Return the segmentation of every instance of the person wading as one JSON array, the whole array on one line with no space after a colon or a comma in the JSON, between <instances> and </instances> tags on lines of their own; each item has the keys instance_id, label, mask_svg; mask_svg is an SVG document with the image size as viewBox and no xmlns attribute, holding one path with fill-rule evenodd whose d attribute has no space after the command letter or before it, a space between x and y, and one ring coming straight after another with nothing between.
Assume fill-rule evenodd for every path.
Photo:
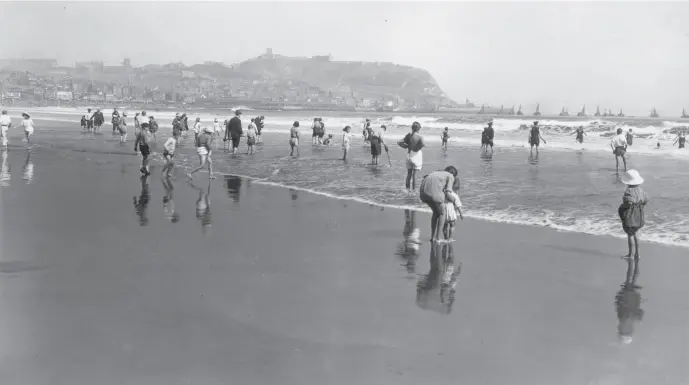
<instances>
[{"instance_id":1,"label":"person wading","mask_svg":"<svg viewBox=\"0 0 689 385\"><path fill-rule=\"evenodd\" d=\"M407 175L405 185L410 192L415 190L416 172L421 170L423 162L422 154L422 150L425 146L423 138L419 133L421 126L419 122L414 122L411 127L412 132L406 135L402 141L398 142L398 145L408 151L407 158Z\"/></svg>"},{"instance_id":2,"label":"person wading","mask_svg":"<svg viewBox=\"0 0 689 385\"><path fill-rule=\"evenodd\" d=\"M487 152L489 146L490 146L491 154L493 153L493 148L494 130L492 126L493 122L492 120L487 123L488 125L482 133L481 142L481 152Z\"/></svg>"},{"instance_id":3,"label":"person wading","mask_svg":"<svg viewBox=\"0 0 689 385\"><path fill-rule=\"evenodd\" d=\"M197 153L199 157L200 165L187 174L188 178L193 180L193 174L201 170L207 166L208 167L209 177L210 179L214 179L212 164L211 154L212 135L212 129L206 127L199 135L196 140Z\"/></svg>"},{"instance_id":4,"label":"person wading","mask_svg":"<svg viewBox=\"0 0 689 385\"><path fill-rule=\"evenodd\" d=\"M454 166L449 166L442 170L436 171L429 174L424 177L421 183L420 190L420 197L421 201L428 205L432 212L431 225L431 242L436 242L443 227L443 220L445 216L445 201L453 201L452 192L458 172Z\"/></svg>"},{"instance_id":5,"label":"person wading","mask_svg":"<svg viewBox=\"0 0 689 385\"><path fill-rule=\"evenodd\" d=\"M388 151L388 147L384 142L384 135L386 131L386 126L382 125L379 129L374 131L370 137L371 149L372 161L372 165L379 165L379 158L382 153L382 148L385 148L386 151Z\"/></svg>"},{"instance_id":6,"label":"person wading","mask_svg":"<svg viewBox=\"0 0 689 385\"><path fill-rule=\"evenodd\" d=\"M620 172L619 171L619 158L621 157L623 161L624 166L624 170L627 171L626 159L625 155L627 147L626 139L622 129L618 128L616 132L618 134L612 138L610 145L612 149L615 156L616 162L616 171Z\"/></svg>"},{"instance_id":7,"label":"person wading","mask_svg":"<svg viewBox=\"0 0 689 385\"><path fill-rule=\"evenodd\" d=\"M530 131L529 136L529 142L531 149L531 153L533 152L533 148L535 145L538 155L540 142L542 139L545 145L546 144L548 143L543 138L540 133L540 128L538 125L538 121L534 121L534 123Z\"/></svg>"},{"instance_id":8,"label":"person wading","mask_svg":"<svg viewBox=\"0 0 689 385\"><path fill-rule=\"evenodd\" d=\"M587 137L587 135L584 130L584 128L583 126L579 126L571 133L568 135L572 135L576 134L576 138L575 139L578 143L583 144L585 134Z\"/></svg>"},{"instance_id":9,"label":"person wading","mask_svg":"<svg viewBox=\"0 0 689 385\"><path fill-rule=\"evenodd\" d=\"M239 110L235 110L235 115L228 123L225 135L224 141L230 140L232 145L231 153L235 155L238 147L239 147L241 136L243 135L242 124L239 116L243 113Z\"/></svg>"},{"instance_id":10,"label":"person wading","mask_svg":"<svg viewBox=\"0 0 689 385\"><path fill-rule=\"evenodd\" d=\"M295 148L297 152L297 158L299 155L299 122L297 121L296 120L290 130L290 137L289 142L291 150L290 155L290 156L294 157Z\"/></svg>"}]
</instances>

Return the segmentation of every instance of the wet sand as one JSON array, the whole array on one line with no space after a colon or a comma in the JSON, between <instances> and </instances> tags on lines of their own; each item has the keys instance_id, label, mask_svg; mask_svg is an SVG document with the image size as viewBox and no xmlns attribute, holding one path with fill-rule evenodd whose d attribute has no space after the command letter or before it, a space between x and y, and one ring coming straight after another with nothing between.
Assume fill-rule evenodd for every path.
<instances>
[{"instance_id":1,"label":"wet sand","mask_svg":"<svg viewBox=\"0 0 689 385\"><path fill-rule=\"evenodd\" d=\"M157 166L143 187L151 194L148 206L138 204L143 193L136 157L130 155L70 153L69 157L48 148L32 152L33 173L30 184L24 178L27 153L13 148L7 159L10 177L1 188L0 333L0 385L51 384L379 384L681 384L689 382L689 315L686 249L644 243L635 288L622 293L621 315L644 313L641 322L634 322L633 342L627 346L618 340L616 298L627 278L628 263L618 257L627 251L624 240L466 219L458 224L454 245L433 250L428 241L430 215L417 213L412 227L409 213L293 191L220 175L208 189L207 174L199 173L192 188L180 172L173 184L173 198L180 220L172 224L163 213L164 186ZM418 226L421 244L417 252L404 238ZM197 212L197 202L209 190L210 209Z\"/></svg>"}]
</instances>

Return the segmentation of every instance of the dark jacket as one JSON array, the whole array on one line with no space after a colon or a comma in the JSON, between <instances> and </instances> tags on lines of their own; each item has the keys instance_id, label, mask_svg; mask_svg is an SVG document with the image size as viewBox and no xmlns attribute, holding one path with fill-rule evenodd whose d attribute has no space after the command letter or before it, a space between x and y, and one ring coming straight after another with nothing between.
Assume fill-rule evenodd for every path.
<instances>
[{"instance_id":1,"label":"dark jacket","mask_svg":"<svg viewBox=\"0 0 689 385\"><path fill-rule=\"evenodd\" d=\"M241 136L243 133L241 120L238 116L234 116L229 122L226 131L226 137L232 137L236 138Z\"/></svg>"}]
</instances>

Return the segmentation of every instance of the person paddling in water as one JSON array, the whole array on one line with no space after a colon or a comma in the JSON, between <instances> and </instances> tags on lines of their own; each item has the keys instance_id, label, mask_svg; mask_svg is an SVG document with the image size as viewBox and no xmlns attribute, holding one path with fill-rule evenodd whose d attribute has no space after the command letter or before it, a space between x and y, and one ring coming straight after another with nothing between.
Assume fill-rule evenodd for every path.
<instances>
[{"instance_id":1,"label":"person paddling in water","mask_svg":"<svg viewBox=\"0 0 689 385\"><path fill-rule=\"evenodd\" d=\"M626 135L626 141L628 146L632 146L633 142L633 135L631 127Z\"/></svg>"},{"instance_id":2,"label":"person paddling in water","mask_svg":"<svg viewBox=\"0 0 689 385\"><path fill-rule=\"evenodd\" d=\"M290 130L290 138L289 142L291 150L290 155L292 157L294 156L294 152L296 148L297 154L297 158L299 155L299 122L297 121L296 120Z\"/></svg>"},{"instance_id":3,"label":"person paddling in water","mask_svg":"<svg viewBox=\"0 0 689 385\"><path fill-rule=\"evenodd\" d=\"M482 133L481 142L481 151L485 153L487 152L489 146L490 146L491 154L493 153L493 148L494 130L492 126L493 124L492 120L487 123L488 125L484 129Z\"/></svg>"},{"instance_id":4,"label":"person paddling in water","mask_svg":"<svg viewBox=\"0 0 689 385\"><path fill-rule=\"evenodd\" d=\"M449 129L448 127L445 127L441 137L442 142L441 144L441 148L443 148L447 149L447 147L448 139L450 138Z\"/></svg>"},{"instance_id":5,"label":"person paddling in water","mask_svg":"<svg viewBox=\"0 0 689 385\"><path fill-rule=\"evenodd\" d=\"M621 128L618 128L616 132L618 134L613 137L610 144L616 159L616 171L619 172L619 158L621 157L623 161L624 166L624 170L627 171L626 159L625 155L627 147L626 139Z\"/></svg>"},{"instance_id":6,"label":"person paddling in water","mask_svg":"<svg viewBox=\"0 0 689 385\"><path fill-rule=\"evenodd\" d=\"M190 180L193 179L193 174L201 170L207 166L208 167L209 177L210 179L214 179L212 164L211 153L211 147L213 135L212 128L206 127L201 132L196 139L197 153L199 157L200 165L196 168L187 174Z\"/></svg>"},{"instance_id":7,"label":"person paddling in water","mask_svg":"<svg viewBox=\"0 0 689 385\"><path fill-rule=\"evenodd\" d=\"M142 158L140 172L145 175L150 175L149 166L148 167L150 153L151 153L149 144L150 140L149 123L142 123L140 126L140 130L136 133L136 137L134 145L134 152L136 153L140 151Z\"/></svg>"},{"instance_id":8,"label":"person paddling in water","mask_svg":"<svg viewBox=\"0 0 689 385\"><path fill-rule=\"evenodd\" d=\"M382 153L382 148L385 148L386 152L388 151L388 147L384 142L384 134L386 130L386 126L382 125L379 129L374 131L371 135L370 140L371 145L372 165L379 165L379 157Z\"/></svg>"},{"instance_id":9,"label":"person paddling in water","mask_svg":"<svg viewBox=\"0 0 689 385\"><path fill-rule=\"evenodd\" d=\"M678 148L682 149L685 148L686 138L685 133L682 131L681 131L673 143L673 145L679 143L679 144Z\"/></svg>"},{"instance_id":10,"label":"person paddling in water","mask_svg":"<svg viewBox=\"0 0 689 385\"><path fill-rule=\"evenodd\" d=\"M535 145L538 155L540 142L541 140L546 144L548 143L542 137L540 133L540 128L538 125L538 121L534 121L534 123L531 129L529 136L529 142L531 149L531 153L533 152L533 148Z\"/></svg>"},{"instance_id":11,"label":"person paddling in water","mask_svg":"<svg viewBox=\"0 0 689 385\"><path fill-rule=\"evenodd\" d=\"M572 135L576 134L576 138L575 139L578 143L583 144L585 134L587 137L587 135L584 130L584 128L583 126L579 126L571 133L568 135Z\"/></svg>"},{"instance_id":12,"label":"person paddling in water","mask_svg":"<svg viewBox=\"0 0 689 385\"><path fill-rule=\"evenodd\" d=\"M422 150L425 146L423 138L419 133L421 126L419 122L414 122L411 127L412 132L406 135L402 141L398 142L398 145L408 151L407 158L407 175L405 185L407 189L411 192L415 190L416 172L421 170L423 161L422 154Z\"/></svg>"}]
</instances>

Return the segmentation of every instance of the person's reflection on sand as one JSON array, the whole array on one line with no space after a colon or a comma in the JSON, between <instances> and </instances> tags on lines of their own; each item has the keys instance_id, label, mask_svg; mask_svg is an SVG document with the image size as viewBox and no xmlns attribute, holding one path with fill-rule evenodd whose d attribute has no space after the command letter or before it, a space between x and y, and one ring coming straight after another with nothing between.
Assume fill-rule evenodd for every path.
<instances>
[{"instance_id":1,"label":"person's reflection on sand","mask_svg":"<svg viewBox=\"0 0 689 385\"><path fill-rule=\"evenodd\" d=\"M481 155L481 167L483 171L484 176L488 177L492 177L493 176L493 172L492 155L494 154L487 153L489 154L485 154Z\"/></svg>"},{"instance_id":2,"label":"person's reflection on sand","mask_svg":"<svg viewBox=\"0 0 689 385\"><path fill-rule=\"evenodd\" d=\"M615 304L618 321L618 336L623 344L630 344L632 341L632 336L634 331L635 323L639 322L643 319L644 312L641 308L641 296L639 292L642 286L635 285L639 270L639 261L629 258L627 261L627 270L625 282L621 286L615 297Z\"/></svg>"},{"instance_id":3,"label":"person's reflection on sand","mask_svg":"<svg viewBox=\"0 0 689 385\"><path fill-rule=\"evenodd\" d=\"M138 217L140 226L147 226L149 222L147 215L147 209L150 198L149 186L148 181L148 175L145 175L140 178L141 184L141 192L137 202L136 196L133 198L135 210Z\"/></svg>"},{"instance_id":4,"label":"person's reflection on sand","mask_svg":"<svg viewBox=\"0 0 689 385\"><path fill-rule=\"evenodd\" d=\"M416 224L416 211L407 209L405 211L405 224L403 230L403 240L397 249L396 255L400 256L405 262L404 266L405 266L408 274L412 274L415 273L416 262L419 257L419 250L421 242L419 238L420 236L420 230Z\"/></svg>"},{"instance_id":5,"label":"person's reflection on sand","mask_svg":"<svg viewBox=\"0 0 689 385\"><path fill-rule=\"evenodd\" d=\"M4 150L6 151L2 151L1 158L2 160L0 172L0 185L6 187L10 186L11 175L9 162L8 159L8 151Z\"/></svg>"},{"instance_id":6,"label":"person's reflection on sand","mask_svg":"<svg viewBox=\"0 0 689 385\"><path fill-rule=\"evenodd\" d=\"M440 244L436 243L431 245L430 264L430 272L426 275L421 275L417 284L416 303L419 308L435 311L444 314L450 314L455 299L455 295L457 280L461 270L461 264L456 267L454 263L453 244Z\"/></svg>"},{"instance_id":7,"label":"person's reflection on sand","mask_svg":"<svg viewBox=\"0 0 689 385\"><path fill-rule=\"evenodd\" d=\"M292 205L294 207L296 206L296 202L298 198L298 191L293 189L289 189L290 195L291 195Z\"/></svg>"},{"instance_id":8,"label":"person's reflection on sand","mask_svg":"<svg viewBox=\"0 0 689 385\"><path fill-rule=\"evenodd\" d=\"M530 154L528 158L529 164L533 165L537 165L539 164L538 159L539 161L539 155L537 154Z\"/></svg>"},{"instance_id":9,"label":"person's reflection on sand","mask_svg":"<svg viewBox=\"0 0 689 385\"><path fill-rule=\"evenodd\" d=\"M236 203L240 203L240 193L242 182L242 178L230 175L226 175L225 178L226 183L226 187L229 197Z\"/></svg>"},{"instance_id":10,"label":"person's reflection on sand","mask_svg":"<svg viewBox=\"0 0 689 385\"><path fill-rule=\"evenodd\" d=\"M206 189L198 187L192 183L189 184L194 188L198 190L199 194L196 203L196 217L200 220L202 227L202 233L205 235L212 224L212 219L210 203L210 192L212 184L212 179L209 179Z\"/></svg>"},{"instance_id":11,"label":"person's reflection on sand","mask_svg":"<svg viewBox=\"0 0 689 385\"><path fill-rule=\"evenodd\" d=\"M174 188L169 176L161 178L165 191L165 195L163 199L164 218L169 221L173 223L177 223L180 219L180 215L176 211L174 200L173 193Z\"/></svg>"},{"instance_id":12,"label":"person's reflection on sand","mask_svg":"<svg viewBox=\"0 0 689 385\"><path fill-rule=\"evenodd\" d=\"M26 183L27 184L31 184L33 180L34 174L34 165L32 161L31 160L31 152L27 150L27 155L23 171L23 179Z\"/></svg>"}]
</instances>

